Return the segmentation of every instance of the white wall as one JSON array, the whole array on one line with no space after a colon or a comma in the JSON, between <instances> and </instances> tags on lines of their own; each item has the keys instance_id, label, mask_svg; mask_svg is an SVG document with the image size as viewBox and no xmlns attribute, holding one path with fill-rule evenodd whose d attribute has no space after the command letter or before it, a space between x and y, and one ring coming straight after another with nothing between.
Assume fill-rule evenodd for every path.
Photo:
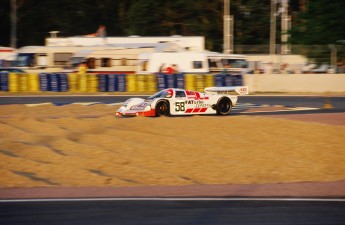
<instances>
[{"instance_id":1,"label":"white wall","mask_svg":"<svg viewBox=\"0 0 345 225\"><path fill-rule=\"evenodd\" d=\"M331 92L335 93L344 92L345 94L345 74L247 74L243 76L244 84L248 86L251 93L258 92L267 92L302 93L320 93Z\"/></svg>"}]
</instances>

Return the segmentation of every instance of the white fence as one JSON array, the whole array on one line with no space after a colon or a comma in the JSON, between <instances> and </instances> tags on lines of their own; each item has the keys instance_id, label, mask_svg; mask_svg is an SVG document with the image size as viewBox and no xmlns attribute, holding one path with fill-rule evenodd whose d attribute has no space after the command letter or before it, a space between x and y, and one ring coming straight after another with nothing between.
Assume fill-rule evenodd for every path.
<instances>
[{"instance_id":1,"label":"white fence","mask_svg":"<svg viewBox=\"0 0 345 225\"><path fill-rule=\"evenodd\" d=\"M345 74L247 74L243 76L244 84L249 87L249 91L252 93L261 93L259 92L272 93L345 93Z\"/></svg>"}]
</instances>

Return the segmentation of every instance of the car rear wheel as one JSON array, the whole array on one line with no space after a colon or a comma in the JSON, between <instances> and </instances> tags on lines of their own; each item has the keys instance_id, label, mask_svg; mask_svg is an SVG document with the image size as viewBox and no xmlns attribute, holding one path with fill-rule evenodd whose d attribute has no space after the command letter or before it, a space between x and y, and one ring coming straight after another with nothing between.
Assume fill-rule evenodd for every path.
<instances>
[{"instance_id":1,"label":"car rear wheel","mask_svg":"<svg viewBox=\"0 0 345 225\"><path fill-rule=\"evenodd\" d=\"M169 102L165 101L159 101L156 105L155 109L156 113L156 116L169 116L170 114L169 106Z\"/></svg>"},{"instance_id":2,"label":"car rear wheel","mask_svg":"<svg viewBox=\"0 0 345 225\"><path fill-rule=\"evenodd\" d=\"M222 98L218 100L217 104L216 109L218 115L226 115L230 113L232 108L232 104L230 99L227 97L222 97Z\"/></svg>"}]
</instances>

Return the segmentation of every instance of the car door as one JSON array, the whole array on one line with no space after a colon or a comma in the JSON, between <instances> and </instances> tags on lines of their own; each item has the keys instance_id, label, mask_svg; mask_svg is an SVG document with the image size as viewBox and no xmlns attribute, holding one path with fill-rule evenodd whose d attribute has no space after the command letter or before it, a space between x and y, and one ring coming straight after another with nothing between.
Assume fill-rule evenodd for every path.
<instances>
[{"instance_id":1,"label":"car door","mask_svg":"<svg viewBox=\"0 0 345 225\"><path fill-rule=\"evenodd\" d=\"M186 99L186 94L184 90L176 90L175 93L175 97L173 102L171 102L170 109L171 114L174 115L181 115L185 114L186 107L185 103Z\"/></svg>"}]
</instances>

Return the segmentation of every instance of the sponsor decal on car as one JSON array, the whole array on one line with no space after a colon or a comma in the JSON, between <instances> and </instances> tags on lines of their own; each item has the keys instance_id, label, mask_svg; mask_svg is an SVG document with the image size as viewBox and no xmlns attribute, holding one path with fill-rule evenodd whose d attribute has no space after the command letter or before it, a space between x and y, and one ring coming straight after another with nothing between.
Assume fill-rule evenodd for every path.
<instances>
[{"instance_id":1,"label":"sponsor decal on car","mask_svg":"<svg viewBox=\"0 0 345 225\"><path fill-rule=\"evenodd\" d=\"M184 101L175 103L175 112L193 113L200 112L204 112L213 104L207 103L203 102L205 101L197 100L186 100Z\"/></svg>"}]
</instances>

